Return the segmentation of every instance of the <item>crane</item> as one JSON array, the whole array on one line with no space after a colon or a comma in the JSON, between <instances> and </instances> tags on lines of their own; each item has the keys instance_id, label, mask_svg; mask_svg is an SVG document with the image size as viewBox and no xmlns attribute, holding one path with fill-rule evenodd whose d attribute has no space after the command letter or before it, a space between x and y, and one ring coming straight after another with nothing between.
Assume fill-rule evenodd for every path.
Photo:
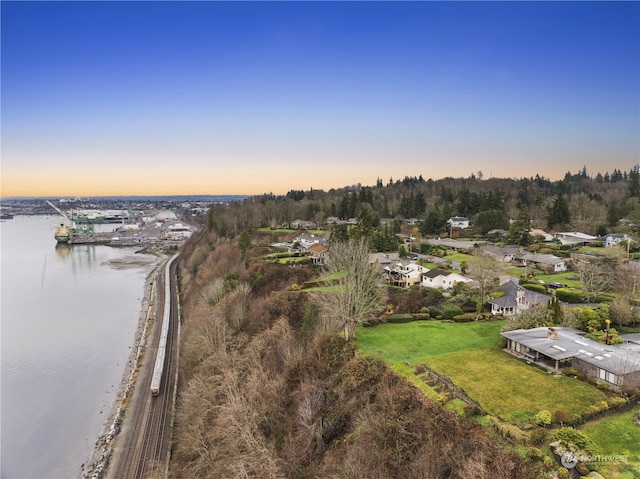
<instances>
[{"instance_id":1,"label":"crane","mask_svg":"<svg viewBox=\"0 0 640 479\"><path fill-rule=\"evenodd\" d=\"M69 221L71 222L71 220L67 215L66 213L56 206L50 201L49 200L45 200L47 204L48 204L54 209L61 215Z\"/></svg>"},{"instance_id":2,"label":"crane","mask_svg":"<svg viewBox=\"0 0 640 479\"><path fill-rule=\"evenodd\" d=\"M73 238L77 236L82 236L89 237L93 235L94 231L93 225L87 221L80 221L80 227L76 226L76 222L72 219L63 211L48 200L44 200L61 215L69 221L69 225L60 224L56 229L54 237L59 243L68 243L72 242Z\"/></svg>"}]
</instances>

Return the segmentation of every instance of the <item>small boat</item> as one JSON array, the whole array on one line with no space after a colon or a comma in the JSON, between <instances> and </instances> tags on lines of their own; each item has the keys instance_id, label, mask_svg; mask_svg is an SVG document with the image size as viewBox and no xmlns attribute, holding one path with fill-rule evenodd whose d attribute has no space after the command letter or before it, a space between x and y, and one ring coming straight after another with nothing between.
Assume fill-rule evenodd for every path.
<instances>
[{"instance_id":1,"label":"small boat","mask_svg":"<svg viewBox=\"0 0 640 479\"><path fill-rule=\"evenodd\" d=\"M1 215L0 213L0 220L4 220L13 219L14 217L14 215L6 213L2 213Z\"/></svg>"}]
</instances>

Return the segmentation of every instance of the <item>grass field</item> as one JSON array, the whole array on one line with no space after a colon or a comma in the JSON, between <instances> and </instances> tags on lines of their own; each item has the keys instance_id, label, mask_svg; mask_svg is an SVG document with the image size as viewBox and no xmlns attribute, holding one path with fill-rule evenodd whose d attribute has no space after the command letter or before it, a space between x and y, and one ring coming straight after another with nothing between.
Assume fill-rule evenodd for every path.
<instances>
[{"instance_id":1,"label":"grass field","mask_svg":"<svg viewBox=\"0 0 640 479\"><path fill-rule=\"evenodd\" d=\"M605 459L603 463L598 465L597 470L607 478L631 479L640 477L640 426L633 423L633 419L640 411L640 407L636 407L632 411L590 422L581 429L597 444L600 453ZM615 459L622 459L622 464Z\"/></svg>"},{"instance_id":2,"label":"grass field","mask_svg":"<svg viewBox=\"0 0 640 479\"><path fill-rule=\"evenodd\" d=\"M607 397L595 387L568 377L552 375L517 360L501 350L493 349L482 350L464 351L429 358L425 361L429 367L452 378L454 382L482 405L489 414L497 416L511 423L519 423L532 418L541 410L549 410L552 414L557 410L561 410L570 415L578 415L588 406Z\"/></svg>"},{"instance_id":3,"label":"grass field","mask_svg":"<svg viewBox=\"0 0 640 479\"><path fill-rule=\"evenodd\" d=\"M548 283L554 282L558 282L573 288L581 289L581 283L579 279L575 279L579 274L575 272L562 272L564 273L559 273L543 275L539 275L535 277L538 280L543 280Z\"/></svg>"},{"instance_id":4,"label":"grass field","mask_svg":"<svg viewBox=\"0 0 640 479\"><path fill-rule=\"evenodd\" d=\"M379 358L392 365L397 365L407 361L412 363L423 360L428 357L458 351L463 351L496 346L500 340L499 333L503 321L460 323L449 323L441 321L417 321L409 323L395 324L387 323L372 327L358 329L356 339L358 347L366 354Z\"/></svg>"},{"instance_id":5,"label":"grass field","mask_svg":"<svg viewBox=\"0 0 640 479\"><path fill-rule=\"evenodd\" d=\"M477 262L477 257L463 253L451 253L453 254L448 254L443 258L451 261L462 262L467 262L467 264L473 264L476 260Z\"/></svg>"},{"instance_id":6,"label":"grass field","mask_svg":"<svg viewBox=\"0 0 640 479\"><path fill-rule=\"evenodd\" d=\"M531 418L541 410L546 409L553 413L557 410L562 410L568 414L578 414L586 407L605 398L604 394L596 388L568 377L551 375L519 361L496 347L500 341L499 332L503 321L460 323L450 323L439 321L418 321L404 324L382 324L374 327L358 329L356 341L363 353L382 359L399 372L411 376L416 364L424 363L441 374L447 375L490 413L512 423L519 423Z\"/></svg>"},{"instance_id":7,"label":"grass field","mask_svg":"<svg viewBox=\"0 0 640 479\"><path fill-rule=\"evenodd\" d=\"M599 448L601 454L606 455L620 455L635 456L635 461L640 462L640 426L633 423L633 419L640 411L640 406L628 412L593 421L584 426L582 429L596 444Z\"/></svg>"}]
</instances>

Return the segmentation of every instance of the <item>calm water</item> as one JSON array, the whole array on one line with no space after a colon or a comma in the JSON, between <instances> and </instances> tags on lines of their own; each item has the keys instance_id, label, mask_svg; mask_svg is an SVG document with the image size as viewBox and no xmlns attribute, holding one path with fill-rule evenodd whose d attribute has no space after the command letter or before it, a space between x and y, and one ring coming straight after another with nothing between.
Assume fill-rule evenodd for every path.
<instances>
[{"instance_id":1,"label":"calm water","mask_svg":"<svg viewBox=\"0 0 640 479\"><path fill-rule=\"evenodd\" d=\"M89 461L96 439L102 432L112 406L134 342L146 277L152 269L153 256L135 254L135 250L97 246L57 247L52 233L60 217L18 217L0 223L1 385L1 478L6 479L81 478L83 464ZM135 264L123 265L123 261L134 260Z\"/></svg>"}]
</instances>

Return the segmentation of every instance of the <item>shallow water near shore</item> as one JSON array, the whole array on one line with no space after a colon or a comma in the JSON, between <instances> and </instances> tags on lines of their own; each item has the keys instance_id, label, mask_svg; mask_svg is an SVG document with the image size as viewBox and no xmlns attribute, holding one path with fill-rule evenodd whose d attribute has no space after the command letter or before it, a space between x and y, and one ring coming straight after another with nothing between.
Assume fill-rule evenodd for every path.
<instances>
[{"instance_id":1,"label":"shallow water near shore","mask_svg":"<svg viewBox=\"0 0 640 479\"><path fill-rule=\"evenodd\" d=\"M135 249L88 245L58 248L52 234L59 217L17 217L0 223L1 389L1 474L2 479L71 478L82 476L84 466L91 457L96 439L103 431L126 369L138 326L145 281L157 261L155 256L136 254Z\"/></svg>"}]
</instances>

